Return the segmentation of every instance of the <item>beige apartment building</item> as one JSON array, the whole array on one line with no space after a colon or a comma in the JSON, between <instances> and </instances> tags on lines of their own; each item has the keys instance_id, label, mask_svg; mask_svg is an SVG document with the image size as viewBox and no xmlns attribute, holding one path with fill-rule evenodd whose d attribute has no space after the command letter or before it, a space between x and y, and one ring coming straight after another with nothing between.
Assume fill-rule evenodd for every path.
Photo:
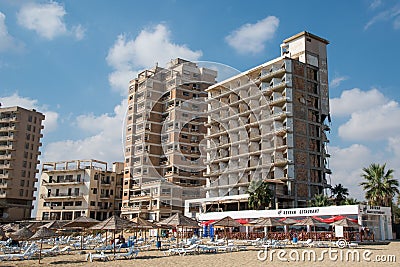
<instances>
[{"instance_id":1,"label":"beige apartment building","mask_svg":"<svg viewBox=\"0 0 400 267\"><path fill-rule=\"evenodd\" d=\"M42 122L46 116L35 110L29 110L16 106L14 107L0 107L0 221L13 221L27 219L31 218L31 212L33 208L32 202L35 200L34 193L36 189L34 185L37 180L36 173L38 173L37 166L39 163L38 157L40 153L39 149L42 144L40 140L43 136L41 132L43 128Z\"/></svg>"},{"instance_id":2,"label":"beige apartment building","mask_svg":"<svg viewBox=\"0 0 400 267\"><path fill-rule=\"evenodd\" d=\"M331 172L328 168L329 155L326 146L328 140L325 133L329 128L330 122L326 47L329 41L307 32L302 32L283 41L281 45L281 56L247 71L211 86L207 89L208 93L208 131L206 136L207 144L207 173L206 198L189 201L186 212L194 211L193 207L201 206L203 212L209 211L246 210L247 206L249 183L255 179L260 179L269 182L275 196L272 208L286 208L305 207L315 194L323 193L328 186L327 177Z\"/></svg>"},{"instance_id":3,"label":"beige apartment building","mask_svg":"<svg viewBox=\"0 0 400 267\"><path fill-rule=\"evenodd\" d=\"M128 109L126 121L125 162L123 193L122 215L127 218L133 218L139 216L146 219L159 220L167 217L176 212L183 212L184 200L206 196L200 188L206 184L203 175L205 167L200 145L206 132L205 122L207 118L205 113L207 106L204 100L207 95L205 90L210 85L215 83L217 73L213 70L199 67L195 63L183 60L178 58L170 62L166 68L157 67L141 72L136 79L130 81L129 90Z\"/></svg>"},{"instance_id":4,"label":"beige apartment building","mask_svg":"<svg viewBox=\"0 0 400 267\"><path fill-rule=\"evenodd\" d=\"M112 170L108 170L107 163L93 159L91 160L81 160L54 162L48 162L43 164L41 174L38 205L37 220L72 220L81 216L85 216L99 220L103 220L115 214L119 215L122 203L123 162L119 162L113 163Z\"/></svg>"}]
</instances>

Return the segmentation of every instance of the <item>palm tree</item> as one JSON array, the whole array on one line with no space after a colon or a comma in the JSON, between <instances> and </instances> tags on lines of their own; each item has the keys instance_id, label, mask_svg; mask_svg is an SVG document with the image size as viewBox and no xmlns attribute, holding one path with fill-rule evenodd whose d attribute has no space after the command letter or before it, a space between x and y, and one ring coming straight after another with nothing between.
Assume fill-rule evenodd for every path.
<instances>
[{"instance_id":1,"label":"palm tree","mask_svg":"<svg viewBox=\"0 0 400 267\"><path fill-rule=\"evenodd\" d=\"M366 193L365 194L366 199L368 200L370 205L385 206L392 206L393 198L397 192L399 195L399 181L393 177L394 170L390 169L386 172L385 170L386 164L381 165L373 163L367 168L363 168L363 172L365 172L361 175L365 180L365 182L360 183Z\"/></svg>"},{"instance_id":2,"label":"palm tree","mask_svg":"<svg viewBox=\"0 0 400 267\"><path fill-rule=\"evenodd\" d=\"M322 194L316 194L318 195L314 195L314 199L309 202L309 205L313 207L320 207L329 206L331 205L331 201L326 195Z\"/></svg>"},{"instance_id":3,"label":"palm tree","mask_svg":"<svg viewBox=\"0 0 400 267\"><path fill-rule=\"evenodd\" d=\"M352 198L346 198L342 203L342 205L355 205L360 204L360 201L356 200L358 199Z\"/></svg>"},{"instance_id":4,"label":"palm tree","mask_svg":"<svg viewBox=\"0 0 400 267\"><path fill-rule=\"evenodd\" d=\"M267 182L260 180L252 180L247 191L250 195L248 202L248 207L256 210L261 209L266 207L270 204L273 197L273 193L271 189L270 190L269 185Z\"/></svg>"},{"instance_id":5,"label":"palm tree","mask_svg":"<svg viewBox=\"0 0 400 267\"><path fill-rule=\"evenodd\" d=\"M339 183L340 184L336 185L332 188L331 189L331 197L334 197L334 200L336 205L340 205L341 202L344 201L349 194L348 189L344 187L343 186L343 185Z\"/></svg>"}]
</instances>

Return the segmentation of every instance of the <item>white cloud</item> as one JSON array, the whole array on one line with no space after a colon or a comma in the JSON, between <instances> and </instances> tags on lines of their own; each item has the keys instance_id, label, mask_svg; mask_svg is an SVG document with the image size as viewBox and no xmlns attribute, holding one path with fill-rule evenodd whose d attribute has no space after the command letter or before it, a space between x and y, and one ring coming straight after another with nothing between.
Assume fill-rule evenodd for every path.
<instances>
[{"instance_id":1,"label":"white cloud","mask_svg":"<svg viewBox=\"0 0 400 267\"><path fill-rule=\"evenodd\" d=\"M60 4L56 2L50 2L42 4L34 3L29 3L23 6L22 7L17 14L17 20L20 25L30 30L32 30L42 37L46 39L51 40L58 36L73 35L77 40L81 40L84 36L84 30L81 25L75 26L70 30L67 29L67 26L64 21L64 16L67 14L65 8Z\"/></svg>"},{"instance_id":2,"label":"white cloud","mask_svg":"<svg viewBox=\"0 0 400 267\"><path fill-rule=\"evenodd\" d=\"M350 197L356 198L360 200L364 199L364 194L359 184L362 180L361 176L363 167L366 167L376 160L372 155L371 150L367 147L363 145L358 144L354 144L346 148L334 147L330 147L331 160L330 161L330 167L332 171L331 182L333 186L340 183L349 189Z\"/></svg>"},{"instance_id":3,"label":"white cloud","mask_svg":"<svg viewBox=\"0 0 400 267\"><path fill-rule=\"evenodd\" d=\"M193 51L185 45L174 44L171 40L171 33L166 26L162 24L159 24L150 29L143 29L134 40L129 40L126 35L123 34L119 35L113 46L110 48L106 59L108 64L114 69L114 72L109 75L109 81L112 87L117 91L121 92L122 95L126 95L129 80L135 78L134 75L144 68L148 68L158 63L163 66L172 59L179 57L189 60L197 60L201 57L202 53L201 51Z\"/></svg>"},{"instance_id":4,"label":"white cloud","mask_svg":"<svg viewBox=\"0 0 400 267\"><path fill-rule=\"evenodd\" d=\"M72 159L97 159L111 163L117 161L121 161L124 156L123 152L122 137L123 125L127 104L125 99L121 104L115 107L113 114L104 114L97 116L90 114L78 116L75 121L75 125L84 133L88 134L88 137L78 140L66 140L50 143L44 147L43 161L74 160Z\"/></svg>"},{"instance_id":5,"label":"white cloud","mask_svg":"<svg viewBox=\"0 0 400 267\"><path fill-rule=\"evenodd\" d=\"M230 46L234 48L237 52L242 53L258 53L264 50L265 42L272 39L279 25L279 19L274 16L269 16L253 24L248 23L235 30L228 35L225 39Z\"/></svg>"},{"instance_id":6,"label":"white cloud","mask_svg":"<svg viewBox=\"0 0 400 267\"><path fill-rule=\"evenodd\" d=\"M348 77L346 76L339 76L341 77L337 77L333 79L330 83L330 87L332 88L336 88L336 87L340 86L340 84L344 81L348 80Z\"/></svg>"},{"instance_id":7,"label":"white cloud","mask_svg":"<svg viewBox=\"0 0 400 267\"><path fill-rule=\"evenodd\" d=\"M81 25L80 24L76 26L73 26L71 31L77 40L82 40L85 36L86 29Z\"/></svg>"},{"instance_id":8,"label":"white cloud","mask_svg":"<svg viewBox=\"0 0 400 267\"><path fill-rule=\"evenodd\" d=\"M376 15L370 20L367 23L364 27L364 30L366 30L376 23L384 21L392 21L393 19L393 25L394 29L399 29L400 27L399 23L400 9L400 5L397 5L389 9L385 10L381 12Z\"/></svg>"},{"instance_id":9,"label":"white cloud","mask_svg":"<svg viewBox=\"0 0 400 267\"><path fill-rule=\"evenodd\" d=\"M43 132L46 133L56 130L58 125L58 120L59 114L56 112L47 109L47 107L38 103L38 100L20 96L19 97L18 93L14 93L13 95L0 97L0 102L2 105L2 107L20 106L26 109L35 109L39 112L42 112L45 116L45 120L43 123L45 127Z\"/></svg>"},{"instance_id":10,"label":"white cloud","mask_svg":"<svg viewBox=\"0 0 400 267\"><path fill-rule=\"evenodd\" d=\"M380 0L373 0L370 5L369 8L371 9L375 9L379 7L380 5L381 7L382 1Z\"/></svg>"},{"instance_id":11,"label":"white cloud","mask_svg":"<svg viewBox=\"0 0 400 267\"><path fill-rule=\"evenodd\" d=\"M353 112L349 121L339 127L339 136L347 140L357 140L372 141L385 140L400 132L400 122L398 118L400 118L400 108L398 103L394 101L389 102L381 105L370 107L368 110Z\"/></svg>"},{"instance_id":12,"label":"white cloud","mask_svg":"<svg viewBox=\"0 0 400 267\"><path fill-rule=\"evenodd\" d=\"M355 88L350 90L344 90L339 98L330 99L331 112L333 116L347 116L352 114L355 112L362 112L383 104L387 103L388 101L382 93L376 89L372 89L368 91L363 91L358 88Z\"/></svg>"},{"instance_id":13,"label":"white cloud","mask_svg":"<svg viewBox=\"0 0 400 267\"><path fill-rule=\"evenodd\" d=\"M6 16L1 12L0 13L0 52L6 51L9 50L17 50L23 46L15 40L15 38L10 35L8 31L7 27L5 23Z\"/></svg>"}]
</instances>

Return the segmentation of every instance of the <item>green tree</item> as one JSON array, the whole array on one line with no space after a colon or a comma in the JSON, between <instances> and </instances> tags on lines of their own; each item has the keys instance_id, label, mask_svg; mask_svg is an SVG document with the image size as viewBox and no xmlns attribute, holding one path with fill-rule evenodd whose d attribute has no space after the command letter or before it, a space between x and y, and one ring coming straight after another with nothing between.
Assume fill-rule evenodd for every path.
<instances>
[{"instance_id":1,"label":"green tree","mask_svg":"<svg viewBox=\"0 0 400 267\"><path fill-rule=\"evenodd\" d=\"M385 206L392 206L393 199L396 193L399 194L399 181L393 177L394 170L390 169L385 172L386 164L381 165L373 163L367 168L363 168L363 174L361 175L365 181L359 184L363 187L365 192L365 196L368 201L370 205Z\"/></svg>"},{"instance_id":2,"label":"green tree","mask_svg":"<svg viewBox=\"0 0 400 267\"><path fill-rule=\"evenodd\" d=\"M340 205L347 197L349 194L348 189L343 186L343 185L339 183L340 184L338 184L331 188L331 197L333 197L336 205Z\"/></svg>"},{"instance_id":3,"label":"green tree","mask_svg":"<svg viewBox=\"0 0 400 267\"><path fill-rule=\"evenodd\" d=\"M314 195L314 199L309 202L309 205L313 207L319 207L330 206L332 204L331 201L326 195L322 194L316 194L318 195Z\"/></svg>"},{"instance_id":4,"label":"green tree","mask_svg":"<svg viewBox=\"0 0 400 267\"><path fill-rule=\"evenodd\" d=\"M252 180L247 191L250 194L248 202L249 208L251 208L255 210L262 209L269 206L271 202L273 197L273 193L271 189L270 190L269 185L267 182L260 180Z\"/></svg>"},{"instance_id":5,"label":"green tree","mask_svg":"<svg viewBox=\"0 0 400 267\"><path fill-rule=\"evenodd\" d=\"M340 204L345 205L356 205L360 203L361 202L354 198L347 198Z\"/></svg>"}]
</instances>

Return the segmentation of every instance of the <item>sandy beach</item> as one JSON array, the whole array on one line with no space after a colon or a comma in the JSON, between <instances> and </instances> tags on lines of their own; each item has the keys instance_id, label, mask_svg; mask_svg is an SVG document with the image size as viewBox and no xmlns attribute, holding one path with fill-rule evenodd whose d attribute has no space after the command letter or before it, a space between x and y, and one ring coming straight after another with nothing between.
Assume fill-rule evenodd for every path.
<instances>
[{"instance_id":1,"label":"sandy beach","mask_svg":"<svg viewBox=\"0 0 400 267\"><path fill-rule=\"evenodd\" d=\"M247 251L217 253L181 256L177 255L171 256L165 256L162 251L154 250L140 252L136 259L126 260L113 260L105 262L97 260L93 262L89 262L85 260L86 255L79 251L73 251L68 255L50 256L43 258L39 266L38 259L19 261L6 261L0 262L0 266L16 266L20 267L45 266L106 266L110 267L125 266L136 266L140 267L159 266L200 266L204 267L209 266L339 266L399 266L400 260L400 242L392 242L387 245L364 245L354 249L335 249L331 251L331 259L329 258L328 249L320 248L296 248L288 247L284 249L276 249L270 250L266 260L262 261L258 259L259 249L249 246ZM312 250L316 253L317 261L309 261L306 253L304 261L301 255L307 250ZM351 260L351 253L358 253L360 256L360 261L355 260ZM378 262L380 259L388 261L389 259L388 254L391 257L390 262ZM350 261L346 260L346 252L350 257ZM324 258L321 262L318 259L322 254ZM340 258L340 253L343 253L343 259ZM270 256L273 250L272 262ZM279 254L282 260L277 259ZM260 254L261 258L266 254ZM299 254L299 260L295 259ZM284 259L289 260L284 263Z\"/></svg>"}]
</instances>

